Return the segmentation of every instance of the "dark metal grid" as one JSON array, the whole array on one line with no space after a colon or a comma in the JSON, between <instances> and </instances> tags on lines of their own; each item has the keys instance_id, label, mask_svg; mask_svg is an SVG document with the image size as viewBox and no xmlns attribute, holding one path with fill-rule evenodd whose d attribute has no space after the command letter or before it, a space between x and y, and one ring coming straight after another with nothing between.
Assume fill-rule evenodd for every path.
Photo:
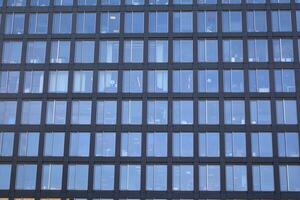
<instances>
[{"instance_id":1,"label":"dark metal grid","mask_svg":"<svg viewBox=\"0 0 300 200\"><path fill-rule=\"evenodd\" d=\"M245 0L239 5L222 5L220 0L217 5L197 5L195 0L193 5L148 6L147 1L145 6L125 6L123 0L121 6L101 6L99 1L97 6L77 6L75 1L74 7L63 7L53 6L52 1L50 7L29 7L29 0L26 7L5 7L1 8L2 17L0 42L8 40L23 40L22 65L1 65L1 70L20 70L20 84L24 79L24 71L31 70L41 70L45 71L44 88L44 94L23 94L22 83L20 85L18 94L0 95L1 99L14 99L18 100L17 123L13 126L0 126L2 131L15 131L14 154L12 158L0 158L0 163L12 163L11 189L7 191L0 191L0 196L12 198L19 197L29 197L38 198L47 197L68 198L72 197L95 198L166 198L170 199L187 198L218 198L222 199L233 198L241 198L246 199L261 198L278 199L297 198L299 193L280 192L278 179L279 175L278 164L299 164L299 158L277 158L277 136L273 138L273 158L251 158L250 132L259 131L270 131L276 136L276 132L287 131L299 131L300 125L277 125L275 115L275 100L285 98L297 99L298 113L298 121L300 117L299 86L296 93L274 93L274 69L289 68L295 69L296 75L296 85L300 85L297 41L299 34L296 30L296 20L295 11L300 9L300 5L296 4L292 0L291 4L271 4L269 0L265 5L255 5L245 4ZM220 105L220 125L198 125L198 113L194 111L194 125L172 125L172 101L177 99L188 99L194 101L194 108L198 108L198 99L219 99ZM103 69L114 69L119 71L119 86L122 82L122 69L138 69L143 70L144 94L123 94L120 86L116 94L97 94L98 71ZM71 75L77 69L94 70L93 94L80 94L72 93L72 75L69 76L68 94L47 94L49 70L69 70ZM152 34L147 33L148 21L145 20L145 34L125 34L123 20L125 11L143 11L146 19L149 11L164 11L169 12L169 33L163 34L158 33ZM70 12L75 13L84 11L97 13L96 34L75 34L76 15L73 14L72 34L51 34L52 26L52 16L54 12ZM214 163L221 165L221 192L198 192L198 164ZM145 191L145 164L164 163L168 165L168 192L155 192ZM275 192L252 192L252 175L251 166L258 163L273 164L275 172ZM225 186L225 164L231 164L238 163L247 165L248 170L248 192L227 192ZM118 185L119 179L119 166L123 163L142 164L141 192L119 191ZM60 163L64 165L63 178L63 191L40 191L41 167L42 163ZM97 163L115 163L115 192L99 191L93 191L92 187L93 167ZM38 163L37 187L35 191L14 191L16 163ZM172 164L187 163L194 165L194 192L172 191ZM67 166L71 163L82 163L89 164L89 182L88 191L67 191ZM221 155L217 158L198 158L198 132L215 131L220 132L221 138ZM247 139L247 158L226 158L224 152L224 133L232 131L242 131L246 133ZM146 132L161 131L168 132L168 158L146 158L145 140ZM194 131L194 158L172 158L172 135L173 131ZM68 157L69 133L75 131L91 131L90 158L78 158ZM120 157L120 134L124 131L142 131L142 158L132 158ZM260 125L251 125L249 117L250 110L249 100L262 98L271 99L272 121L272 126ZM96 99L114 99L118 101L117 126L103 125L95 125ZM43 140L45 131L66 131L64 158L43 157ZM116 131L116 158L104 158L94 157L94 142L95 132ZM139 99L143 101L143 126L127 125L121 125L121 101L125 99ZM246 125L224 125L223 109L224 99L245 99ZM39 157L23 158L17 156L18 138L18 133L26 131L40 131ZM168 99L168 125L146 125L146 104L148 99ZM93 101L92 125L70 125L71 101L77 99L88 99ZM52 99L64 99L68 102L67 111L67 121L66 126L50 125L45 124L46 101ZM24 99L38 99L43 101L41 126L20 125L21 104ZM147 84L147 69L169 69L169 94L146 94ZM273 63L272 58L272 42L273 38L290 38L294 40L294 63ZM197 40L203 38L215 38L219 40L219 63L197 63ZM169 62L165 64L155 64L147 62L147 43L148 39L169 39ZM194 73L194 92L190 94L172 94L172 72L176 69L192 69ZM223 84L223 77L221 76L223 69L243 69L245 74L245 92L237 94L222 92ZM269 63L247 63L247 39L262 38L269 40ZM198 93L198 80L197 73L198 69L219 69L219 86L220 92L216 94L208 94ZM249 93L248 75L248 69L269 69L271 92L266 94L254 93ZM222 39L232 39L242 39L244 44L244 63L222 63ZM194 62L189 64L172 62L172 40L181 39L192 39L194 44ZM99 44L100 39L115 39L120 41L119 64L98 64ZM49 64L50 42L58 39L64 39L71 40L71 55L69 64ZM123 63L123 44L125 39L144 39L144 63L140 64ZM270 10L284 9L292 11L293 33L272 33L270 24L271 20ZM88 39L95 41L95 64L78 64L73 62L74 54L74 41ZM241 10L243 15L243 33L221 33L221 10ZM25 64L26 45L29 40L47 40L46 64ZM246 10L267 10L268 32L264 33L246 33ZM196 12L202 10L218 10L218 33L197 33L196 27L197 23ZM121 34L99 34L100 12L121 11ZM194 33L172 33L172 12L181 10L186 11L193 11L194 19ZM33 35L27 34L28 20L29 13L44 12L49 13L49 26L47 35ZM17 12L26 13L25 24L25 33L21 35L4 35L5 13ZM0 51L2 55L2 44Z\"/></svg>"}]
</instances>

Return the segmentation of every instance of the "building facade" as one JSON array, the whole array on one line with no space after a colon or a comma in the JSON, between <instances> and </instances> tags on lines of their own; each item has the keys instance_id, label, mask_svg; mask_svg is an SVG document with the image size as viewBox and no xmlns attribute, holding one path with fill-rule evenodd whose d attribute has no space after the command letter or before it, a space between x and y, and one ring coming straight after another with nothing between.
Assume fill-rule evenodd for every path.
<instances>
[{"instance_id":1,"label":"building facade","mask_svg":"<svg viewBox=\"0 0 300 200\"><path fill-rule=\"evenodd\" d=\"M300 169L299 138L300 124L300 0L0 0L0 186L0 199L195 199L228 200L265 199L300 199Z\"/></svg>"}]
</instances>

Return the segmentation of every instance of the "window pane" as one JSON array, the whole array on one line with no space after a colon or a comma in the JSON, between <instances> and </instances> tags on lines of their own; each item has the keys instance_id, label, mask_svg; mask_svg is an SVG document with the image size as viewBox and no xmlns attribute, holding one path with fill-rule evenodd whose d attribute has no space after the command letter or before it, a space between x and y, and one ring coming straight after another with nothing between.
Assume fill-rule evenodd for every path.
<instances>
[{"instance_id":1,"label":"window pane","mask_svg":"<svg viewBox=\"0 0 300 200\"><path fill-rule=\"evenodd\" d=\"M173 165L172 183L172 187L173 191L193 191L194 187L194 179L193 166L191 165Z\"/></svg>"},{"instance_id":2,"label":"window pane","mask_svg":"<svg viewBox=\"0 0 300 200\"><path fill-rule=\"evenodd\" d=\"M154 133L147 133L147 156L150 157L166 157L167 155L167 141L168 143L167 137L167 133L160 132L156 132Z\"/></svg>"},{"instance_id":3,"label":"window pane","mask_svg":"<svg viewBox=\"0 0 300 200\"><path fill-rule=\"evenodd\" d=\"M0 183L0 190L8 190L10 187L11 169L11 165L5 164L0 164L0 178L1 176Z\"/></svg>"},{"instance_id":4,"label":"window pane","mask_svg":"<svg viewBox=\"0 0 300 200\"><path fill-rule=\"evenodd\" d=\"M114 165L95 165L94 168L94 182L93 189L96 190L113 190L114 188L114 177L115 169Z\"/></svg>"},{"instance_id":5,"label":"window pane","mask_svg":"<svg viewBox=\"0 0 300 200\"><path fill-rule=\"evenodd\" d=\"M14 137L14 133L12 132L0 132L0 157L5 157L12 156L13 152Z\"/></svg>"},{"instance_id":6,"label":"window pane","mask_svg":"<svg viewBox=\"0 0 300 200\"><path fill-rule=\"evenodd\" d=\"M136 191L140 190L141 184L141 166L139 165L121 165L120 168L120 190L126 190L130 191L134 190Z\"/></svg>"},{"instance_id":7,"label":"window pane","mask_svg":"<svg viewBox=\"0 0 300 200\"><path fill-rule=\"evenodd\" d=\"M151 191L166 191L167 189L167 166L165 165L147 165L146 168L146 190Z\"/></svg>"},{"instance_id":8,"label":"window pane","mask_svg":"<svg viewBox=\"0 0 300 200\"><path fill-rule=\"evenodd\" d=\"M87 190L88 182L88 165L69 165L68 170L68 184L67 189L70 190Z\"/></svg>"},{"instance_id":9,"label":"window pane","mask_svg":"<svg viewBox=\"0 0 300 200\"><path fill-rule=\"evenodd\" d=\"M18 164L20 165L17 165L16 177L16 181L15 188L18 190L34 190L36 187L36 178L37 166L35 165L23 164L25 165Z\"/></svg>"},{"instance_id":10,"label":"window pane","mask_svg":"<svg viewBox=\"0 0 300 200\"><path fill-rule=\"evenodd\" d=\"M95 156L107 157L111 157L115 156L115 152L116 134L114 133L109 132L106 132L102 133L98 133L96 134L95 145Z\"/></svg>"},{"instance_id":11,"label":"window pane","mask_svg":"<svg viewBox=\"0 0 300 200\"><path fill-rule=\"evenodd\" d=\"M64 149L65 133L61 132L51 132L49 133L45 133L44 140L44 156L56 156L56 157L65 155L64 154Z\"/></svg>"},{"instance_id":12,"label":"window pane","mask_svg":"<svg viewBox=\"0 0 300 200\"><path fill-rule=\"evenodd\" d=\"M141 155L141 133L136 133L130 132L132 133L122 133L121 136L121 156L128 157L140 157Z\"/></svg>"},{"instance_id":13,"label":"window pane","mask_svg":"<svg viewBox=\"0 0 300 200\"><path fill-rule=\"evenodd\" d=\"M71 133L70 136L70 145L69 154L70 156L85 157L89 156L90 144L90 133L77 132L75 133Z\"/></svg>"}]
</instances>

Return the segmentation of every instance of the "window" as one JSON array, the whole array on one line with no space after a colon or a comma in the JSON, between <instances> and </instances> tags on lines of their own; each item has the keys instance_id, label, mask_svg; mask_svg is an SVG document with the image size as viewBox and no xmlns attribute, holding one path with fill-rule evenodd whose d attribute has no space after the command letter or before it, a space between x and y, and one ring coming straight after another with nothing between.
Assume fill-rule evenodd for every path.
<instances>
[{"instance_id":1,"label":"window","mask_svg":"<svg viewBox=\"0 0 300 200\"><path fill-rule=\"evenodd\" d=\"M275 70L275 92L294 92L296 91L295 78L295 74L294 70L290 69L281 69L279 70Z\"/></svg>"},{"instance_id":2,"label":"window","mask_svg":"<svg viewBox=\"0 0 300 200\"><path fill-rule=\"evenodd\" d=\"M257 39L253 40L248 40L248 61L251 62L268 62L268 45L267 40L263 39Z\"/></svg>"},{"instance_id":3,"label":"window","mask_svg":"<svg viewBox=\"0 0 300 200\"><path fill-rule=\"evenodd\" d=\"M10 186L11 172L11 165L7 164L0 164L0 178L1 176L0 183L0 190L9 190Z\"/></svg>"},{"instance_id":4,"label":"window","mask_svg":"<svg viewBox=\"0 0 300 200\"><path fill-rule=\"evenodd\" d=\"M52 33L57 34L69 34L71 33L72 25L72 13L54 13L53 16L53 22L52 29Z\"/></svg>"},{"instance_id":5,"label":"window","mask_svg":"<svg viewBox=\"0 0 300 200\"><path fill-rule=\"evenodd\" d=\"M168 71L166 70L149 70L148 73L148 92L151 93L164 93L168 92Z\"/></svg>"},{"instance_id":6,"label":"window","mask_svg":"<svg viewBox=\"0 0 300 200\"><path fill-rule=\"evenodd\" d=\"M96 133L95 146L95 156L107 157L111 157L115 156L115 148L116 138L116 134L111 132L104 132L102 133Z\"/></svg>"},{"instance_id":7,"label":"window","mask_svg":"<svg viewBox=\"0 0 300 200\"><path fill-rule=\"evenodd\" d=\"M149 0L149 4L152 5L168 5L169 4L168 0Z\"/></svg>"},{"instance_id":8,"label":"window","mask_svg":"<svg viewBox=\"0 0 300 200\"><path fill-rule=\"evenodd\" d=\"M219 82L218 84L219 79L218 72L217 70L200 70L198 73L198 86L199 92L204 93L211 93L218 92L219 88Z\"/></svg>"},{"instance_id":9,"label":"window","mask_svg":"<svg viewBox=\"0 0 300 200\"><path fill-rule=\"evenodd\" d=\"M116 93L118 88L118 71L110 71L106 70L104 71L99 71L98 78L98 92L103 93Z\"/></svg>"},{"instance_id":10,"label":"window","mask_svg":"<svg viewBox=\"0 0 300 200\"><path fill-rule=\"evenodd\" d=\"M127 63L142 63L143 61L143 50L144 42L141 40L126 40L124 43L124 62Z\"/></svg>"},{"instance_id":11,"label":"window","mask_svg":"<svg viewBox=\"0 0 300 200\"><path fill-rule=\"evenodd\" d=\"M17 71L1 71L0 74L0 93L16 93L18 92L19 82L20 73Z\"/></svg>"},{"instance_id":12,"label":"window","mask_svg":"<svg viewBox=\"0 0 300 200\"><path fill-rule=\"evenodd\" d=\"M246 166L242 165L227 165L226 168L226 190L229 191L247 191L247 170Z\"/></svg>"},{"instance_id":13,"label":"window","mask_svg":"<svg viewBox=\"0 0 300 200\"><path fill-rule=\"evenodd\" d=\"M155 132L153 133L147 133L147 156L150 157L166 157L167 155L167 144L168 140L167 137L167 133L161 132Z\"/></svg>"},{"instance_id":14,"label":"window","mask_svg":"<svg viewBox=\"0 0 300 200\"><path fill-rule=\"evenodd\" d=\"M225 124L245 124L245 102L242 100L225 100L224 103L224 112Z\"/></svg>"},{"instance_id":15,"label":"window","mask_svg":"<svg viewBox=\"0 0 300 200\"><path fill-rule=\"evenodd\" d=\"M215 11L200 11L202 12L198 12L197 16L198 18L197 22L198 22L197 26L198 28L198 32L207 32L205 33L217 32L217 12Z\"/></svg>"},{"instance_id":16,"label":"window","mask_svg":"<svg viewBox=\"0 0 300 200\"><path fill-rule=\"evenodd\" d=\"M283 132L277 134L278 150L278 156L281 157L299 157L299 138L298 133L294 132Z\"/></svg>"},{"instance_id":17,"label":"window","mask_svg":"<svg viewBox=\"0 0 300 200\"><path fill-rule=\"evenodd\" d=\"M36 64L41 63L45 63L46 49L46 42L42 41L32 41L27 43L27 50L26 59L26 63Z\"/></svg>"},{"instance_id":18,"label":"window","mask_svg":"<svg viewBox=\"0 0 300 200\"><path fill-rule=\"evenodd\" d=\"M245 133L239 132L235 132L231 133L225 133L225 153L226 157L246 157L246 140Z\"/></svg>"},{"instance_id":19,"label":"window","mask_svg":"<svg viewBox=\"0 0 300 200\"><path fill-rule=\"evenodd\" d=\"M249 70L249 91L251 92L266 93L270 92L270 86L269 75L269 71L267 70Z\"/></svg>"},{"instance_id":20,"label":"window","mask_svg":"<svg viewBox=\"0 0 300 200\"><path fill-rule=\"evenodd\" d=\"M168 102L166 101L161 101L155 100L153 101L148 101L147 106L147 118L148 124L154 124L158 125L161 124L167 124L168 120Z\"/></svg>"},{"instance_id":21,"label":"window","mask_svg":"<svg viewBox=\"0 0 300 200\"><path fill-rule=\"evenodd\" d=\"M295 166L291 165L281 165L280 167L279 165L280 179L280 190L283 191L300 191L300 184L299 180L300 174L300 166L298 165Z\"/></svg>"},{"instance_id":22,"label":"window","mask_svg":"<svg viewBox=\"0 0 300 200\"><path fill-rule=\"evenodd\" d=\"M94 168L94 180L93 189L96 190L114 190L114 177L115 169L114 165L95 165Z\"/></svg>"},{"instance_id":23,"label":"window","mask_svg":"<svg viewBox=\"0 0 300 200\"><path fill-rule=\"evenodd\" d=\"M247 28L248 32L266 32L267 30L267 24L266 15L266 11L260 11L255 10L251 11L247 11ZM249 1L251 0L247 0Z\"/></svg>"},{"instance_id":24,"label":"window","mask_svg":"<svg viewBox=\"0 0 300 200\"><path fill-rule=\"evenodd\" d=\"M173 62L186 63L192 62L193 60L193 44L192 40L174 40L173 43Z\"/></svg>"},{"instance_id":25,"label":"window","mask_svg":"<svg viewBox=\"0 0 300 200\"><path fill-rule=\"evenodd\" d=\"M88 173L89 173L88 169L88 165L81 165L77 164L75 165L69 165L68 170L68 182L67 189L70 190L87 190L88 188Z\"/></svg>"},{"instance_id":26,"label":"window","mask_svg":"<svg viewBox=\"0 0 300 200\"><path fill-rule=\"evenodd\" d=\"M142 12L125 12L125 17L124 32L127 33L143 33L144 31L144 13Z\"/></svg>"},{"instance_id":27,"label":"window","mask_svg":"<svg viewBox=\"0 0 300 200\"><path fill-rule=\"evenodd\" d=\"M0 101L0 113L3 113L0 116L0 124L3 125L10 125L15 124L16 120L17 102L15 101Z\"/></svg>"},{"instance_id":28,"label":"window","mask_svg":"<svg viewBox=\"0 0 300 200\"><path fill-rule=\"evenodd\" d=\"M29 28L28 32L31 34L46 34L48 31L48 13L33 13L35 14L30 14L29 19Z\"/></svg>"},{"instance_id":29,"label":"window","mask_svg":"<svg viewBox=\"0 0 300 200\"><path fill-rule=\"evenodd\" d=\"M276 100L276 114L277 124L297 124L297 110L296 101L294 100Z\"/></svg>"},{"instance_id":30,"label":"window","mask_svg":"<svg viewBox=\"0 0 300 200\"><path fill-rule=\"evenodd\" d=\"M73 101L72 104L72 108L71 123L74 124L91 124L91 109L92 105L91 101Z\"/></svg>"},{"instance_id":31,"label":"window","mask_svg":"<svg viewBox=\"0 0 300 200\"><path fill-rule=\"evenodd\" d=\"M194 92L193 91L193 71L191 70L174 70L173 73L173 92L188 93Z\"/></svg>"},{"instance_id":32,"label":"window","mask_svg":"<svg viewBox=\"0 0 300 200\"><path fill-rule=\"evenodd\" d=\"M251 100L250 103L251 122L251 124L271 124L271 104L269 100Z\"/></svg>"},{"instance_id":33,"label":"window","mask_svg":"<svg viewBox=\"0 0 300 200\"><path fill-rule=\"evenodd\" d=\"M113 6L117 5L120 5L120 0L102 0L101 3L101 5L115 5Z\"/></svg>"},{"instance_id":34,"label":"window","mask_svg":"<svg viewBox=\"0 0 300 200\"><path fill-rule=\"evenodd\" d=\"M50 2L49 4L49 0L31 0L31 4L29 5L34 6L49 6Z\"/></svg>"},{"instance_id":35,"label":"window","mask_svg":"<svg viewBox=\"0 0 300 200\"><path fill-rule=\"evenodd\" d=\"M50 71L49 73L49 77L48 92L51 93L66 93L68 89L68 71Z\"/></svg>"},{"instance_id":36,"label":"window","mask_svg":"<svg viewBox=\"0 0 300 200\"><path fill-rule=\"evenodd\" d=\"M173 4L186 5L191 5L193 3L192 0L174 0L173 3Z\"/></svg>"},{"instance_id":37,"label":"window","mask_svg":"<svg viewBox=\"0 0 300 200\"><path fill-rule=\"evenodd\" d=\"M223 32L242 32L242 16L241 12L237 11L223 11L222 14L222 26Z\"/></svg>"},{"instance_id":38,"label":"window","mask_svg":"<svg viewBox=\"0 0 300 200\"><path fill-rule=\"evenodd\" d=\"M128 133L121 133L121 156L128 157L140 157L141 155L141 133L135 132L132 132Z\"/></svg>"},{"instance_id":39,"label":"window","mask_svg":"<svg viewBox=\"0 0 300 200\"><path fill-rule=\"evenodd\" d=\"M39 142L39 133L35 132L28 132L24 133L20 133L19 136L19 143L18 152L18 156L27 156L29 157L38 156Z\"/></svg>"},{"instance_id":40,"label":"window","mask_svg":"<svg viewBox=\"0 0 300 200\"><path fill-rule=\"evenodd\" d=\"M103 12L101 13L100 24L100 32L103 33L119 33L120 31L120 13L116 12Z\"/></svg>"},{"instance_id":41,"label":"window","mask_svg":"<svg viewBox=\"0 0 300 200\"><path fill-rule=\"evenodd\" d=\"M199 156L202 157L219 157L220 155L220 142L219 133L215 132L205 132L203 133L199 133Z\"/></svg>"},{"instance_id":42,"label":"window","mask_svg":"<svg viewBox=\"0 0 300 200\"><path fill-rule=\"evenodd\" d=\"M168 13L166 12L149 12L149 32L152 33L167 33L168 31Z\"/></svg>"},{"instance_id":43,"label":"window","mask_svg":"<svg viewBox=\"0 0 300 200\"><path fill-rule=\"evenodd\" d=\"M273 39L273 61L276 62L293 62L294 60L293 45L293 41L290 39Z\"/></svg>"},{"instance_id":44,"label":"window","mask_svg":"<svg viewBox=\"0 0 300 200\"><path fill-rule=\"evenodd\" d=\"M242 40L223 40L223 61L226 62L243 62L243 45Z\"/></svg>"},{"instance_id":45,"label":"window","mask_svg":"<svg viewBox=\"0 0 300 200\"><path fill-rule=\"evenodd\" d=\"M201 5L202 4L217 4L217 0L197 0L197 3Z\"/></svg>"},{"instance_id":46,"label":"window","mask_svg":"<svg viewBox=\"0 0 300 200\"><path fill-rule=\"evenodd\" d=\"M168 60L168 41L166 40L150 40L149 43L148 62L161 63L166 63Z\"/></svg>"},{"instance_id":47,"label":"window","mask_svg":"<svg viewBox=\"0 0 300 200\"><path fill-rule=\"evenodd\" d=\"M202 191L220 191L221 186L220 179L220 166L218 165L200 165L199 168L199 190Z\"/></svg>"},{"instance_id":48,"label":"window","mask_svg":"<svg viewBox=\"0 0 300 200\"><path fill-rule=\"evenodd\" d=\"M180 132L182 133L173 133L173 145L172 143L173 155L175 157L192 157L194 153L193 152L193 148L194 144L193 139L193 133L186 133Z\"/></svg>"},{"instance_id":49,"label":"window","mask_svg":"<svg viewBox=\"0 0 300 200\"><path fill-rule=\"evenodd\" d=\"M193 13L191 12L174 12L173 15L173 32L177 33L182 32L193 32Z\"/></svg>"},{"instance_id":50,"label":"window","mask_svg":"<svg viewBox=\"0 0 300 200\"><path fill-rule=\"evenodd\" d=\"M12 156L13 154L14 137L14 133L12 132L0 132L0 157L5 157Z\"/></svg>"},{"instance_id":51,"label":"window","mask_svg":"<svg viewBox=\"0 0 300 200\"><path fill-rule=\"evenodd\" d=\"M188 124L193 124L193 101L182 100L180 101L173 101L173 124L183 124L181 125Z\"/></svg>"},{"instance_id":52,"label":"window","mask_svg":"<svg viewBox=\"0 0 300 200\"><path fill-rule=\"evenodd\" d=\"M78 0L78 5L81 6L90 6L97 5L97 0Z\"/></svg>"},{"instance_id":53,"label":"window","mask_svg":"<svg viewBox=\"0 0 300 200\"><path fill-rule=\"evenodd\" d=\"M17 64L21 63L22 46L22 42L12 41L4 41L3 44L2 62L2 63L7 64Z\"/></svg>"},{"instance_id":54,"label":"window","mask_svg":"<svg viewBox=\"0 0 300 200\"><path fill-rule=\"evenodd\" d=\"M247 0L247 3L252 4L263 4L267 1L265 0Z\"/></svg>"},{"instance_id":55,"label":"window","mask_svg":"<svg viewBox=\"0 0 300 200\"><path fill-rule=\"evenodd\" d=\"M149 191L166 191L167 189L167 166L165 165L147 165L146 168L146 190Z\"/></svg>"},{"instance_id":56,"label":"window","mask_svg":"<svg viewBox=\"0 0 300 200\"><path fill-rule=\"evenodd\" d=\"M54 0L54 5L57 6L72 6L73 4L73 0Z\"/></svg>"},{"instance_id":57,"label":"window","mask_svg":"<svg viewBox=\"0 0 300 200\"><path fill-rule=\"evenodd\" d=\"M92 92L93 78L93 71L74 71L73 78L73 92L76 93L90 93Z\"/></svg>"},{"instance_id":58,"label":"window","mask_svg":"<svg viewBox=\"0 0 300 200\"><path fill-rule=\"evenodd\" d=\"M16 179L15 188L18 190L34 190L36 187L36 183L37 167L36 165L28 164L18 164L17 167L16 175Z\"/></svg>"},{"instance_id":59,"label":"window","mask_svg":"<svg viewBox=\"0 0 300 200\"><path fill-rule=\"evenodd\" d=\"M296 11L296 26L298 33L300 30L300 11Z\"/></svg>"},{"instance_id":60,"label":"window","mask_svg":"<svg viewBox=\"0 0 300 200\"><path fill-rule=\"evenodd\" d=\"M144 5L144 0L125 0L125 5Z\"/></svg>"},{"instance_id":61,"label":"window","mask_svg":"<svg viewBox=\"0 0 300 200\"><path fill-rule=\"evenodd\" d=\"M123 92L126 93L141 93L143 89L143 73L144 72L135 70L132 70L128 71L123 71L123 85L122 83L123 88Z\"/></svg>"},{"instance_id":62,"label":"window","mask_svg":"<svg viewBox=\"0 0 300 200\"><path fill-rule=\"evenodd\" d=\"M199 106L198 115L199 120L199 124L207 124L211 125L215 124L219 124L219 101L217 100L200 100L198 104Z\"/></svg>"},{"instance_id":63,"label":"window","mask_svg":"<svg viewBox=\"0 0 300 200\"><path fill-rule=\"evenodd\" d=\"M141 124L142 122L142 101L136 101L131 100L127 101L123 101L122 104L122 124Z\"/></svg>"},{"instance_id":64,"label":"window","mask_svg":"<svg viewBox=\"0 0 300 200\"><path fill-rule=\"evenodd\" d=\"M244 92L244 71L242 70L224 70L224 92L230 92L235 93L240 92Z\"/></svg>"},{"instance_id":65,"label":"window","mask_svg":"<svg viewBox=\"0 0 300 200\"><path fill-rule=\"evenodd\" d=\"M96 123L99 124L116 124L117 116L117 102L115 101L98 101L97 104L97 112Z\"/></svg>"},{"instance_id":66,"label":"window","mask_svg":"<svg viewBox=\"0 0 300 200\"><path fill-rule=\"evenodd\" d=\"M173 191L193 191L194 187L194 179L193 166L191 165L173 165L172 182L172 187Z\"/></svg>"},{"instance_id":67,"label":"window","mask_svg":"<svg viewBox=\"0 0 300 200\"><path fill-rule=\"evenodd\" d=\"M273 166L269 165L254 165L252 168L253 189L253 191L274 191L274 175Z\"/></svg>"},{"instance_id":68,"label":"window","mask_svg":"<svg viewBox=\"0 0 300 200\"><path fill-rule=\"evenodd\" d=\"M222 0L222 3L225 4L240 4L241 2L241 0Z\"/></svg>"},{"instance_id":69,"label":"window","mask_svg":"<svg viewBox=\"0 0 300 200\"><path fill-rule=\"evenodd\" d=\"M141 184L141 166L139 165L121 165L120 168L120 190L126 190L130 191L134 190L136 191L140 190Z\"/></svg>"},{"instance_id":70,"label":"window","mask_svg":"<svg viewBox=\"0 0 300 200\"><path fill-rule=\"evenodd\" d=\"M35 125L39 125L41 121L41 114L42 102L40 101L23 101L22 109L21 124Z\"/></svg>"},{"instance_id":71,"label":"window","mask_svg":"<svg viewBox=\"0 0 300 200\"><path fill-rule=\"evenodd\" d=\"M26 71L24 77L25 77L24 84L24 93L43 93L44 72L42 71Z\"/></svg>"},{"instance_id":72,"label":"window","mask_svg":"<svg viewBox=\"0 0 300 200\"><path fill-rule=\"evenodd\" d=\"M93 63L94 61L94 56L95 42L93 41L76 41L75 44L75 63Z\"/></svg>"},{"instance_id":73,"label":"window","mask_svg":"<svg viewBox=\"0 0 300 200\"><path fill-rule=\"evenodd\" d=\"M66 122L66 118L67 102L65 101L60 101L54 100L56 101L48 101L47 104L47 108L46 123L49 124L65 124Z\"/></svg>"},{"instance_id":74,"label":"window","mask_svg":"<svg viewBox=\"0 0 300 200\"><path fill-rule=\"evenodd\" d=\"M272 31L275 32L288 32L292 31L291 17L291 13L290 11L278 10L276 11L272 11Z\"/></svg>"},{"instance_id":75,"label":"window","mask_svg":"<svg viewBox=\"0 0 300 200\"><path fill-rule=\"evenodd\" d=\"M69 63L70 61L70 41L65 41L60 40L56 41L52 41L51 44L51 49L50 62L53 63Z\"/></svg>"},{"instance_id":76,"label":"window","mask_svg":"<svg viewBox=\"0 0 300 200\"><path fill-rule=\"evenodd\" d=\"M77 13L77 17L76 32L77 33L85 34L90 33L95 33L96 15L95 13L87 13L83 12L85 13Z\"/></svg>"},{"instance_id":77,"label":"window","mask_svg":"<svg viewBox=\"0 0 300 200\"><path fill-rule=\"evenodd\" d=\"M104 41L100 41L99 62L102 63L117 63L119 60L119 41L106 41L102 40Z\"/></svg>"},{"instance_id":78,"label":"window","mask_svg":"<svg viewBox=\"0 0 300 200\"><path fill-rule=\"evenodd\" d=\"M271 3L290 3L290 0L271 0ZM296 1L297 1L298 0L296 0Z\"/></svg>"},{"instance_id":79,"label":"window","mask_svg":"<svg viewBox=\"0 0 300 200\"><path fill-rule=\"evenodd\" d=\"M69 154L70 156L85 157L89 156L90 142L90 133L82 132L77 132L75 133L71 133L70 136L70 145Z\"/></svg>"},{"instance_id":80,"label":"window","mask_svg":"<svg viewBox=\"0 0 300 200\"><path fill-rule=\"evenodd\" d=\"M62 186L62 177L63 167L62 165L52 164L46 164L48 165L43 165L42 170L42 178L41 189L44 190L61 190Z\"/></svg>"},{"instance_id":81,"label":"window","mask_svg":"<svg viewBox=\"0 0 300 200\"><path fill-rule=\"evenodd\" d=\"M64 155L65 133L61 132L47 132L49 133L45 133L44 140L44 156L51 156L60 157Z\"/></svg>"},{"instance_id":82,"label":"window","mask_svg":"<svg viewBox=\"0 0 300 200\"><path fill-rule=\"evenodd\" d=\"M272 139L272 133L266 132L258 132L256 133L252 133L251 136L251 142L252 156L255 157L271 157L273 156Z\"/></svg>"},{"instance_id":83,"label":"window","mask_svg":"<svg viewBox=\"0 0 300 200\"><path fill-rule=\"evenodd\" d=\"M217 62L218 60L218 41L216 40L198 40L198 62Z\"/></svg>"},{"instance_id":84,"label":"window","mask_svg":"<svg viewBox=\"0 0 300 200\"><path fill-rule=\"evenodd\" d=\"M6 15L5 28L5 34L23 34L24 32L24 24L25 14L19 13L11 13Z\"/></svg>"}]
</instances>

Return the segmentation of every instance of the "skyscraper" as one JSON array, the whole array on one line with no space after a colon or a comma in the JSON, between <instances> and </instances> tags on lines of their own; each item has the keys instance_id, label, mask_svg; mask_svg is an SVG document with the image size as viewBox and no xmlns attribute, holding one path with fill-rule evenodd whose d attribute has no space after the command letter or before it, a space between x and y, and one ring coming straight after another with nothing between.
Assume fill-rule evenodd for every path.
<instances>
[{"instance_id":1,"label":"skyscraper","mask_svg":"<svg viewBox=\"0 0 300 200\"><path fill-rule=\"evenodd\" d=\"M39 199L104 199L131 200L146 199L165 200L178 199L241 200L252 199L271 200L300 199L300 168L299 139L300 124L300 0L0 0L0 200Z\"/></svg>"}]
</instances>

